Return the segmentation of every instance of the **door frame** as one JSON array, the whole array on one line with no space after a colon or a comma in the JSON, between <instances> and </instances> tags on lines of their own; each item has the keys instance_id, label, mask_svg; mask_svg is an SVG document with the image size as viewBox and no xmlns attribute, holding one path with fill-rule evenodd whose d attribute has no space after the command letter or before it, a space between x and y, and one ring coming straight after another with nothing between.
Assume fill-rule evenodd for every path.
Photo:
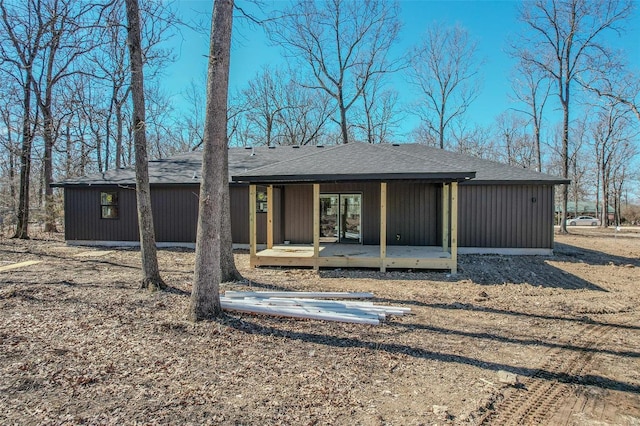
<instances>
[{"instance_id":1,"label":"door frame","mask_svg":"<svg viewBox=\"0 0 640 426\"><path fill-rule=\"evenodd\" d=\"M347 192L328 192L319 194L319 198L328 197L337 197L337 202L336 225L335 229L336 233L336 239L335 243L354 244L363 244L363 225L362 227L363 219L363 206L362 199L364 194L360 191L349 191ZM343 198L348 196L359 196L360 200L359 207L359 215L360 221L359 226L358 241L353 240L349 242L345 241L342 234L343 234L342 223L343 207L342 202ZM320 234L320 238L324 238L321 232ZM322 216L322 210L318 213ZM320 216L318 221L322 222Z\"/></svg>"}]
</instances>

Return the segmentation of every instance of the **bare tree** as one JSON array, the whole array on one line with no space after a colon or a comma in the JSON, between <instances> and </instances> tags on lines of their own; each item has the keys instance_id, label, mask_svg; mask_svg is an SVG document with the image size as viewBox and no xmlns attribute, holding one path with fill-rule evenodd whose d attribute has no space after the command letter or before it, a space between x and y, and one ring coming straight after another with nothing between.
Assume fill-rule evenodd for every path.
<instances>
[{"instance_id":1,"label":"bare tree","mask_svg":"<svg viewBox=\"0 0 640 426\"><path fill-rule=\"evenodd\" d=\"M608 31L617 31L619 26L631 13L634 4L629 0L592 1L572 0L537 0L524 3L521 10L521 20L529 30L515 49L516 55L524 62L544 73L555 82L555 91L562 107L563 117L563 130L561 156L563 177L568 178L569 172L570 114L572 86L580 80L589 81L587 74L595 72L610 62L611 55L602 40ZM567 233L566 225L568 194L568 186L563 184L561 232Z\"/></svg>"},{"instance_id":2,"label":"bare tree","mask_svg":"<svg viewBox=\"0 0 640 426\"><path fill-rule=\"evenodd\" d=\"M602 194L601 227L609 226L608 209L611 193L621 192L622 188L615 185L616 180L624 182L624 173L618 174L635 154L632 149L633 139L638 133L634 132L630 122L629 111L621 102L608 102L596 111L591 136L595 153L599 183Z\"/></svg>"},{"instance_id":3,"label":"bare tree","mask_svg":"<svg viewBox=\"0 0 640 426\"><path fill-rule=\"evenodd\" d=\"M127 145L126 118L131 88L129 84L130 64L125 41L128 37L127 30L123 24L125 18L123 14L123 0L113 0L107 3L105 16L100 26L101 47L92 51L88 59L94 70L95 77L104 87L103 101L101 107L104 120L101 139L103 144L101 169L107 170L112 167L119 168L125 165L131 145ZM173 57L169 51L161 47L161 43L169 38L172 30L179 22L168 3L158 0L147 0L141 3L140 14L142 53L143 60L146 70L146 80L150 82Z\"/></svg>"},{"instance_id":4,"label":"bare tree","mask_svg":"<svg viewBox=\"0 0 640 426\"><path fill-rule=\"evenodd\" d=\"M16 181L17 163L20 151L18 143L20 136L20 88L4 75L0 73L0 125L4 130L0 135L0 155L0 169L3 171L2 200L0 200L0 218L11 212L11 216L15 216L17 201L18 187Z\"/></svg>"},{"instance_id":5,"label":"bare tree","mask_svg":"<svg viewBox=\"0 0 640 426\"><path fill-rule=\"evenodd\" d=\"M189 318L195 321L219 316L222 312L219 295L219 285L222 279L223 259L222 249L224 228L223 215L230 216L229 203L224 201L228 196L227 112L230 51L234 1L230 0L215 0L213 8L207 84L207 99L204 138L204 146L196 245L195 275L188 314Z\"/></svg>"},{"instance_id":6,"label":"bare tree","mask_svg":"<svg viewBox=\"0 0 640 426\"><path fill-rule=\"evenodd\" d=\"M582 82L584 86L598 94L600 97L604 97L621 104L630 109L640 122L640 80L637 76L630 72L624 72L624 70L614 70L613 72L597 75L593 82L588 83Z\"/></svg>"},{"instance_id":7,"label":"bare tree","mask_svg":"<svg viewBox=\"0 0 640 426\"><path fill-rule=\"evenodd\" d=\"M282 109L276 118L280 129L279 140L279 145L298 145L321 144L327 130L327 124L335 111L335 107L326 93L306 88L297 83L295 77L288 81L284 88L283 94L287 108Z\"/></svg>"},{"instance_id":8,"label":"bare tree","mask_svg":"<svg viewBox=\"0 0 640 426\"><path fill-rule=\"evenodd\" d=\"M241 137L245 137L250 145L304 145L318 142L325 130L326 124L335 110L331 108L331 101L326 93L304 87L296 82L296 72L291 70L272 69L267 67L260 70L243 91L234 99L232 110L239 115L232 119L235 140ZM245 127L245 134L238 134L241 120Z\"/></svg>"},{"instance_id":9,"label":"bare tree","mask_svg":"<svg viewBox=\"0 0 640 426\"><path fill-rule=\"evenodd\" d=\"M55 221L55 209L53 195L53 149L58 136L58 131L56 122L63 117L56 117L55 104L55 98L60 96L58 88L65 79L80 71L78 64L80 58L96 46L90 30L97 24L89 19L92 10L98 6L91 4L79 4L72 0L57 0L45 2L41 19L44 25L43 47L39 56L40 62L35 68L40 73L32 80L32 87L42 115L42 135L44 146L43 167L44 179L43 184L45 191L45 232L57 232Z\"/></svg>"},{"instance_id":10,"label":"bare tree","mask_svg":"<svg viewBox=\"0 0 640 426\"><path fill-rule=\"evenodd\" d=\"M360 120L355 120L355 126L364 141L368 143L386 143L391 142L395 131L401 119L396 115L396 107L398 98L398 94L395 90L389 89L385 89L382 75L378 75L371 79L370 84L362 91L362 115Z\"/></svg>"},{"instance_id":11,"label":"bare tree","mask_svg":"<svg viewBox=\"0 0 640 426\"><path fill-rule=\"evenodd\" d=\"M451 136L455 151L461 153L473 156L478 158L489 159L500 161L495 144L493 135L491 135L489 129L476 124L469 126L465 121L457 120L453 124L451 130Z\"/></svg>"},{"instance_id":12,"label":"bare tree","mask_svg":"<svg viewBox=\"0 0 640 426\"><path fill-rule=\"evenodd\" d=\"M284 91L284 86L286 78L281 71L272 69L268 67L263 67L249 83L247 88L243 92L247 112L246 117L255 129L256 138L263 142L267 146L272 146L277 138L277 118L282 111L288 107L285 102Z\"/></svg>"},{"instance_id":13,"label":"bare tree","mask_svg":"<svg viewBox=\"0 0 640 426\"><path fill-rule=\"evenodd\" d=\"M201 84L197 81L192 79L187 89L182 94L189 107L184 115L181 119L184 124L184 128L182 136L183 144L188 146L190 149L194 149L201 145L203 137L204 120L203 113L205 105L205 98L201 86L204 86L204 79Z\"/></svg>"},{"instance_id":14,"label":"bare tree","mask_svg":"<svg viewBox=\"0 0 640 426\"><path fill-rule=\"evenodd\" d=\"M548 99L551 88L551 83L546 73L542 73L539 68L532 66L529 62L519 61L516 71L516 75L512 79L512 86L516 99L525 104L527 109L515 109L529 117L533 132L533 138L535 145L537 168L538 171L542 171L542 165L541 132L543 113Z\"/></svg>"},{"instance_id":15,"label":"bare tree","mask_svg":"<svg viewBox=\"0 0 640 426\"><path fill-rule=\"evenodd\" d=\"M397 63L388 59L389 49L396 40L400 26L396 4L383 0L365 0L361 1L331 0L322 3L311 0L297 0L279 19L275 19L269 33L272 40L283 47L287 53L309 67L312 75L310 81L302 83L306 86L326 92L335 102L339 116L336 120L340 127L342 143L349 143L349 125L347 113L361 96L363 91L374 76L395 71L398 67Z\"/></svg>"},{"instance_id":16,"label":"bare tree","mask_svg":"<svg viewBox=\"0 0 640 426\"><path fill-rule=\"evenodd\" d=\"M536 164L535 158L536 154L535 142L526 131L526 122L521 116L515 115L513 111L508 111L499 115L496 119L496 128L500 161L510 165L530 168Z\"/></svg>"},{"instance_id":17,"label":"bare tree","mask_svg":"<svg viewBox=\"0 0 640 426\"><path fill-rule=\"evenodd\" d=\"M153 290L160 290L167 287L160 275L157 258L157 254L151 202L150 186L149 181L146 130L144 82L141 36L140 29L140 14L137 0L126 0L126 11L128 26L128 43L130 54L131 90L133 105L133 114L132 121L134 134L135 152L136 188L138 219L140 238L143 277L141 287Z\"/></svg>"},{"instance_id":18,"label":"bare tree","mask_svg":"<svg viewBox=\"0 0 640 426\"><path fill-rule=\"evenodd\" d=\"M461 26L448 27L438 23L430 26L421 44L414 49L411 56L410 80L419 90L422 99L418 102L416 111L431 134L434 134L441 149L445 147L445 133L453 120L463 115L479 93L479 85L478 78L480 62L477 58L477 44Z\"/></svg>"},{"instance_id":19,"label":"bare tree","mask_svg":"<svg viewBox=\"0 0 640 426\"><path fill-rule=\"evenodd\" d=\"M28 239L29 207L31 172L32 150L39 113L32 99L32 86L35 80L34 73L34 65L44 46L43 38L46 31L46 22L44 22L44 6L40 1L29 0L23 5L15 4L10 10L4 2L0 1L2 32L0 43L0 51L3 61L13 68L9 71L10 78L17 82L21 89L22 120L21 129L20 172L19 200L18 202L16 230L13 238Z\"/></svg>"}]
</instances>

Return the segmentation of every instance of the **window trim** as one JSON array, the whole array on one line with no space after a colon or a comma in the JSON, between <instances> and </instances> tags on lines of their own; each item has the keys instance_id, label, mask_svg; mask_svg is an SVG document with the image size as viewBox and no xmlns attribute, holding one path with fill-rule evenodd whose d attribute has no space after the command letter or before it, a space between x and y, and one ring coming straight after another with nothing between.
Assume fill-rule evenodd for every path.
<instances>
[{"instance_id":1,"label":"window trim","mask_svg":"<svg viewBox=\"0 0 640 426\"><path fill-rule=\"evenodd\" d=\"M119 213L119 191L100 191L100 218L106 220L117 220L120 218ZM105 216L105 208L109 208L112 212L112 216ZM112 199L110 202L105 200L104 197L109 195L111 195Z\"/></svg>"}]
</instances>

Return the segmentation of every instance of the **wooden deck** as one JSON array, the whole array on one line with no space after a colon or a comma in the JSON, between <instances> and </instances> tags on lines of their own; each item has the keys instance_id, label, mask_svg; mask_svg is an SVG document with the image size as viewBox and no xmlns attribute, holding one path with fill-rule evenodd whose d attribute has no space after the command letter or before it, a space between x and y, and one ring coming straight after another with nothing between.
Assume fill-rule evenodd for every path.
<instances>
[{"instance_id":1,"label":"wooden deck","mask_svg":"<svg viewBox=\"0 0 640 426\"><path fill-rule=\"evenodd\" d=\"M388 268L417 269L451 269L455 267L451 254L441 247L421 246L386 246L386 257L381 257L380 245L331 244L321 244L319 248L319 257L314 257L314 245L274 245L273 248L260 251L251 260L252 266L279 266L327 268L349 267L375 268L384 270Z\"/></svg>"}]
</instances>

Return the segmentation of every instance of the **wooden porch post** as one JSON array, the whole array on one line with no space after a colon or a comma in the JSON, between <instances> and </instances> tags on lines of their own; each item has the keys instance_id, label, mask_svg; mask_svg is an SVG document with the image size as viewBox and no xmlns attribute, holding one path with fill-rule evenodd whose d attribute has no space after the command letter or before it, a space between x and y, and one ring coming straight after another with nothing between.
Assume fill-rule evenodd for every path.
<instances>
[{"instance_id":1,"label":"wooden porch post","mask_svg":"<svg viewBox=\"0 0 640 426\"><path fill-rule=\"evenodd\" d=\"M381 182L380 187L380 255L381 261L380 272L386 272L386 245L387 217L387 213L386 209L387 203L387 182Z\"/></svg>"},{"instance_id":2,"label":"wooden porch post","mask_svg":"<svg viewBox=\"0 0 640 426\"><path fill-rule=\"evenodd\" d=\"M255 266L256 254L256 184L249 184L249 234L250 256L250 266L253 267Z\"/></svg>"},{"instance_id":3,"label":"wooden porch post","mask_svg":"<svg viewBox=\"0 0 640 426\"><path fill-rule=\"evenodd\" d=\"M313 227L314 251L313 255L314 259L314 270L319 270L319 249L320 227L320 185L316 183L313 186Z\"/></svg>"},{"instance_id":4,"label":"wooden porch post","mask_svg":"<svg viewBox=\"0 0 640 426\"><path fill-rule=\"evenodd\" d=\"M457 239L458 213L458 182L452 182L451 187L451 255L451 259L452 263L451 274L457 274L457 248L458 244Z\"/></svg>"},{"instance_id":5,"label":"wooden porch post","mask_svg":"<svg viewBox=\"0 0 640 426\"><path fill-rule=\"evenodd\" d=\"M267 188L267 248L272 250L273 246L273 203L273 185L268 185Z\"/></svg>"},{"instance_id":6,"label":"wooden porch post","mask_svg":"<svg viewBox=\"0 0 640 426\"><path fill-rule=\"evenodd\" d=\"M446 253L449 249L449 217L450 213L449 206L449 184L443 182L442 191L442 248Z\"/></svg>"}]
</instances>

